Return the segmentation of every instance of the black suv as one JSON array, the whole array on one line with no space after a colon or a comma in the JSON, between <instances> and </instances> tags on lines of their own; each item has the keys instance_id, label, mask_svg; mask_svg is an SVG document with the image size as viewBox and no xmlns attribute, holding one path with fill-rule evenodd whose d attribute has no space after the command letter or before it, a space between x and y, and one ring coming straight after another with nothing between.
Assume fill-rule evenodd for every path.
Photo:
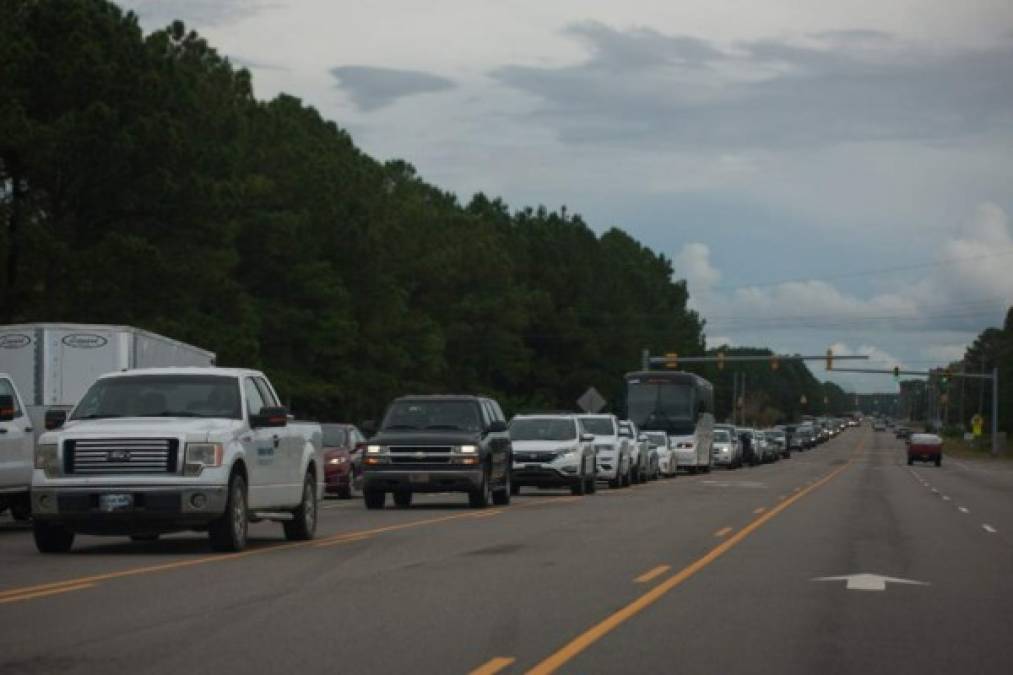
<instances>
[{"instance_id":1,"label":"black suv","mask_svg":"<svg viewBox=\"0 0 1013 675\"><path fill-rule=\"evenodd\" d=\"M403 509L411 505L413 492L467 492L471 507L484 508L491 501L497 505L509 505L511 493L512 448L505 419L498 403L490 398L471 396L442 396L409 396L398 398L388 407L378 432L368 442L363 460L363 493L367 509L384 508L387 491L393 493L395 504Z\"/></svg>"}]
</instances>

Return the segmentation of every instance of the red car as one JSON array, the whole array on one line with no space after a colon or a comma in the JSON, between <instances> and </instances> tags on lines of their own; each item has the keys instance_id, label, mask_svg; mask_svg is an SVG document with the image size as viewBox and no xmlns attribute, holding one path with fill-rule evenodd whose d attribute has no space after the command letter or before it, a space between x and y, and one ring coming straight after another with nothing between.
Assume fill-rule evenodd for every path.
<instances>
[{"instance_id":1,"label":"red car","mask_svg":"<svg viewBox=\"0 0 1013 675\"><path fill-rule=\"evenodd\" d=\"M942 453L942 439L938 436L934 434L912 434L909 440L907 448L907 460L909 465L913 464L916 459L925 462L934 462L937 467L941 465Z\"/></svg>"},{"instance_id":2,"label":"red car","mask_svg":"<svg viewBox=\"0 0 1013 675\"><path fill-rule=\"evenodd\" d=\"M326 493L344 499L351 498L361 477L361 461L366 439L354 425L338 423L322 423L325 481Z\"/></svg>"}]
</instances>

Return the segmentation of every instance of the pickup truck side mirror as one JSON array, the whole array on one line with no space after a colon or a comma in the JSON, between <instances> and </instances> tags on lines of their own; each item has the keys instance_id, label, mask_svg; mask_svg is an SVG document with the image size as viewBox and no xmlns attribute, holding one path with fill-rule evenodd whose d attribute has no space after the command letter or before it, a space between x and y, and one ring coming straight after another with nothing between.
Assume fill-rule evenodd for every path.
<instances>
[{"instance_id":1,"label":"pickup truck side mirror","mask_svg":"<svg viewBox=\"0 0 1013 675\"><path fill-rule=\"evenodd\" d=\"M288 420L288 411L285 407L281 406L274 407L270 406L261 407L259 414L250 416L250 425L254 428L260 428L283 427L287 426Z\"/></svg>"},{"instance_id":2,"label":"pickup truck side mirror","mask_svg":"<svg viewBox=\"0 0 1013 675\"><path fill-rule=\"evenodd\" d=\"M46 410L44 418L44 427L47 431L57 429L62 427L66 421L67 417L67 412L63 410Z\"/></svg>"},{"instance_id":3,"label":"pickup truck side mirror","mask_svg":"<svg viewBox=\"0 0 1013 675\"><path fill-rule=\"evenodd\" d=\"M499 433L506 432L508 428L505 422L501 420L494 420L489 424L487 428L487 432L492 433Z\"/></svg>"},{"instance_id":4,"label":"pickup truck side mirror","mask_svg":"<svg viewBox=\"0 0 1013 675\"><path fill-rule=\"evenodd\" d=\"M588 433L582 433L579 439L583 442L593 442L595 439L595 435Z\"/></svg>"},{"instance_id":5,"label":"pickup truck side mirror","mask_svg":"<svg viewBox=\"0 0 1013 675\"><path fill-rule=\"evenodd\" d=\"M0 395L0 421L10 421L14 419L15 410L14 403L13 395Z\"/></svg>"}]
</instances>

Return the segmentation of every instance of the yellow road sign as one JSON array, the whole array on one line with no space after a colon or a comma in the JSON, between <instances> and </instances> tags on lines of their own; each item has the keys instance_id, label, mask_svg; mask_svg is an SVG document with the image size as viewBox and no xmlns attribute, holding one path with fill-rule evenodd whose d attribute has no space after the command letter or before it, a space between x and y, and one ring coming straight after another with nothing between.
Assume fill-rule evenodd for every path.
<instances>
[{"instance_id":1,"label":"yellow road sign","mask_svg":"<svg viewBox=\"0 0 1013 675\"><path fill-rule=\"evenodd\" d=\"M984 420L981 415L976 414L971 420L973 435L976 437L980 437L982 434Z\"/></svg>"}]
</instances>

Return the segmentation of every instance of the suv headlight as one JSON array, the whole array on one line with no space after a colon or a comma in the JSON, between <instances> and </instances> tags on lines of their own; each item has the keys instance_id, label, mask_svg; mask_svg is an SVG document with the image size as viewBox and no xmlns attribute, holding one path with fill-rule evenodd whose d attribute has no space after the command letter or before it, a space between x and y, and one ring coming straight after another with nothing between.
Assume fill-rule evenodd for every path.
<instances>
[{"instance_id":1,"label":"suv headlight","mask_svg":"<svg viewBox=\"0 0 1013 675\"><path fill-rule=\"evenodd\" d=\"M222 444L216 443L187 443L185 452L184 475L191 476L198 476L205 467L220 467L223 461L224 451Z\"/></svg>"},{"instance_id":2,"label":"suv headlight","mask_svg":"<svg viewBox=\"0 0 1013 675\"><path fill-rule=\"evenodd\" d=\"M34 467L44 471L47 477L51 477L59 474L58 444L40 444L36 446L34 454Z\"/></svg>"}]
</instances>

